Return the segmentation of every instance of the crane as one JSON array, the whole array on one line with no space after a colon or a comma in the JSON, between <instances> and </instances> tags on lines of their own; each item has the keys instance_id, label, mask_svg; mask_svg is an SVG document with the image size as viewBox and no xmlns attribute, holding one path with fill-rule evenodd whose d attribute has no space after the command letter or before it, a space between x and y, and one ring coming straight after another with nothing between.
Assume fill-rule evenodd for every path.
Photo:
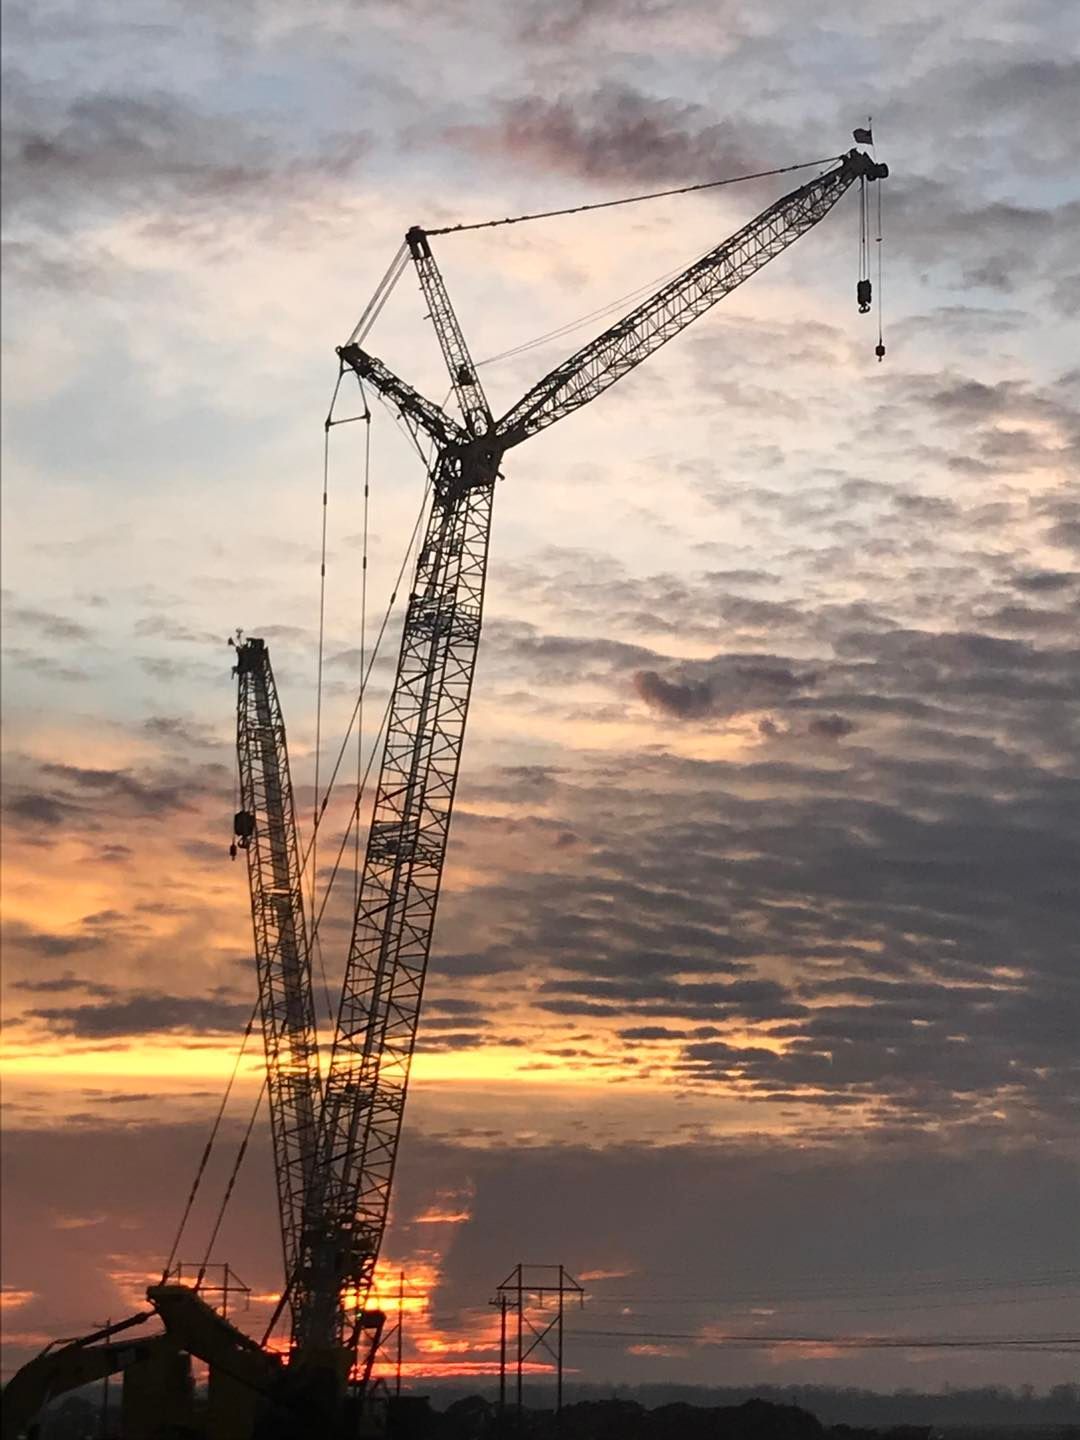
<instances>
[{"instance_id":1,"label":"crane","mask_svg":"<svg viewBox=\"0 0 1080 1440\"><path fill-rule=\"evenodd\" d=\"M226 1380L245 1395L269 1397L312 1427L317 1411L328 1435L366 1332L361 1374L369 1376L380 1319L366 1309L386 1223L480 638L494 492L505 453L599 396L822 220L852 184L884 180L889 168L855 148L829 169L775 202L539 380L498 422L494 419L430 246L430 232L413 226L405 238L442 352L461 419L453 418L352 340L338 350L340 363L381 394L433 447L429 470L432 498L405 616L378 781L329 1062L320 1076L307 930L283 720L264 641L251 639L238 645L238 750L242 788L236 839L247 852L286 1279L284 1295L292 1312L292 1349L288 1367L217 1315L188 1287L162 1281L147 1296L177 1348L205 1359Z\"/></svg>"},{"instance_id":2,"label":"crane","mask_svg":"<svg viewBox=\"0 0 1080 1440\"><path fill-rule=\"evenodd\" d=\"M265 640L237 637L235 674L238 680L237 731L240 807L234 822L237 845L247 853L256 964L285 1273L290 1276L298 1266L305 1206L314 1198L310 1194L316 1156L320 1097L318 1041L311 978L310 952L303 903L302 876L284 722Z\"/></svg>"},{"instance_id":3,"label":"crane","mask_svg":"<svg viewBox=\"0 0 1080 1440\"><path fill-rule=\"evenodd\" d=\"M322 1133L317 1165L323 1210L306 1230L294 1312L300 1344L348 1343L355 1338L343 1298L368 1296L385 1227L481 630L494 490L504 453L595 399L823 219L852 184L885 179L889 169L855 148L832 168L784 196L552 370L495 422L424 229L415 226L405 235L462 418L456 421L354 342L339 348L340 361L371 385L434 443L430 470L433 498L404 622L381 768L322 1104Z\"/></svg>"}]
</instances>

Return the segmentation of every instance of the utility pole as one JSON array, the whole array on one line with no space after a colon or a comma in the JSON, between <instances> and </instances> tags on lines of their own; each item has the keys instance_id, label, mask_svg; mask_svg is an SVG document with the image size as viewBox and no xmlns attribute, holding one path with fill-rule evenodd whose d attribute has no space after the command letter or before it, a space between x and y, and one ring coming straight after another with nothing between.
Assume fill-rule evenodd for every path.
<instances>
[{"instance_id":1,"label":"utility pole","mask_svg":"<svg viewBox=\"0 0 1080 1440\"><path fill-rule=\"evenodd\" d=\"M523 1298L523 1266L519 1263L517 1270L517 1352L516 1375L516 1408L518 1429L522 1427L523 1405L523 1322L524 1311Z\"/></svg>"},{"instance_id":2,"label":"utility pole","mask_svg":"<svg viewBox=\"0 0 1080 1440\"><path fill-rule=\"evenodd\" d=\"M500 1409L505 1407L506 1345L506 1311L512 1302L516 1313L516 1410L518 1431L523 1427L523 1394L525 1365L533 1355L543 1351L554 1370L556 1389L555 1412L559 1426L563 1404L564 1348L564 1323L567 1297L576 1298L580 1306L584 1305L585 1291L564 1266L519 1263L495 1292L501 1312L500 1387ZM554 1312L548 1311L546 1301L554 1299Z\"/></svg>"},{"instance_id":3,"label":"utility pole","mask_svg":"<svg viewBox=\"0 0 1080 1440\"><path fill-rule=\"evenodd\" d=\"M500 1381L499 1412L501 1417L505 1415L506 1401L506 1371L507 1319L508 1297L504 1294L499 1296L500 1314Z\"/></svg>"},{"instance_id":4,"label":"utility pole","mask_svg":"<svg viewBox=\"0 0 1080 1440\"><path fill-rule=\"evenodd\" d=\"M109 1430L108 1417L109 1413L110 1375L107 1368L102 1380L102 1392L99 1422L99 1430L100 1440L108 1440ZM94 1322L98 1328L108 1330L112 1324L111 1317L107 1317L105 1322ZM111 1336L106 1334L104 1348L108 1357L111 1347Z\"/></svg>"},{"instance_id":5,"label":"utility pole","mask_svg":"<svg viewBox=\"0 0 1080 1440\"><path fill-rule=\"evenodd\" d=\"M564 1314L564 1268L561 1263L558 1268L558 1314L557 1337L557 1389L556 1416L561 1417L563 1397L563 1378L564 1332L563 1324Z\"/></svg>"},{"instance_id":6,"label":"utility pole","mask_svg":"<svg viewBox=\"0 0 1080 1440\"><path fill-rule=\"evenodd\" d=\"M504 1418L506 1410L507 1337L508 1331L507 1317L510 1304L509 1296L501 1289L488 1304L499 1309L499 1389L498 1412L501 1422Z\"/></svg>"},{"instance_id":7,"label":"utility pole","mask_svg":"<svg viewBox=\"0 0 1080 1440\"><path fill-rule=\"evenodd\" d=\"M397 1335L396 1340L396 1377L395 1394L400 1397L402 1388L403 1335L404 1319L405 1285L405 1273L402 1269L399 1274Z\"/></svg>"}]
</instances>

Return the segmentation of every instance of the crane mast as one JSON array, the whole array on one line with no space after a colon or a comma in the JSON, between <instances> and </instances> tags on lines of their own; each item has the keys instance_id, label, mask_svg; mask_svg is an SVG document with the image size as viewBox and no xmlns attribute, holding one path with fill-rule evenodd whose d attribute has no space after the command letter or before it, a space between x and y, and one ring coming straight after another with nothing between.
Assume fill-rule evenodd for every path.
<instances>
[{"instance_id":1,"label":"crane mast","mask_svg":"<svg viewBox=\"0 0 1080 1440\"><path fill-rule=\"evenodd\" d=\"M323 1163L328 1173L324 1233L312 1235L313 1252L301 1282L299 1344L327 1343L346 1323L340 1302L347 1292L362 1304L371 1284L386 1217L437 904L480 631L495 477L445 452L436 461L432 505L405 618L384 751L324 1101ZM337 1285L321 1283L336 1265Z\"/></svg>"},{"instance_id":2,"label":"crane mast","mask_svg":"<svg viewBox=\"0 0 1080 1440\"><path fill-rule=\"evenodd\" d=\"M267 1083L286 1276L293 1273L301 1258L301 1236L315 1168L320 1104L318 1043L312 991L309 945L304 915L302 879L284 723L266 643L251 637L237 644L235 673L238 679L237 740L241 808L235 819L236 841L247 857Z\"/></svg>"}]
</instances>

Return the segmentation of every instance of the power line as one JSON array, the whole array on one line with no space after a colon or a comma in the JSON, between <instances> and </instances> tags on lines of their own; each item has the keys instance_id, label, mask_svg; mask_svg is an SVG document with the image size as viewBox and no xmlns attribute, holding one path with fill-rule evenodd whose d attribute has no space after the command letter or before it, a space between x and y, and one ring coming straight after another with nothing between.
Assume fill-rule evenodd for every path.
<instances>
[{"instance_id":1,"label":"power line","mask_svg":"<svg viewBox=\"0 0 1080 1440\"><path fill-rule=\"evenodd\" d=\"M827 1306L830 1316L864 1314L889 1315L937 1310L966 1310L1005 1305L1025 1307L1076 1299L1075 1295L1043 1294L1014 1294L988 1298L914 1301L910 1303L838 1303L824 1298L820 1302L820 1306ZM632 1308L633 1317L645 1319L654 1318L655 1312L660 1311L658 1318L663 1318L663 1311L670 1306L641 1304L630 1307L605 1307L603 1303L590 1300L593 1312L602 1316L620 1314ZM768 1310L802 1313L812 1312L817 1302L806 1300L773 1300L768 1303ZM743 1311L748 1308L766 1309L762 1302L742 1302L734 1305L716 1306L715 1313L730 1318L732 1309Z\"/></svg>"},{"instance_id":2,"label":"power line","mask_svg":"<svg viewBox=\"0 0 1080 1440\"><path fill-rule=\"evenodd\" d=\"M996 1280L990 1277L950 1280L944 1277L915 1282L898 1289L875 1288L872 1296L867 1294L865 1286L816 1284L811 1277L802 1277L801 1282L793 1287L770 1289L766 1287L728 1291L721 1295L659 1295L655 1293L589 1292L593 1303L634 1304L721 1305L764 1302L791 1303L852 1299L939 1297L943 1295L985 1294L1007 1290L1039 1290L1069 1288L1080 1284L1080 1270L1059 1270L1044 1275L1012 1280Z\"/></svg>"},{"instance_id":3,"label":"power line","mask_svg":"<svg viewBox=\"0 0 1080 1440\"><path fill-rule=\"evenodd\" d=\"M695 1332L643 1331L574 1329L575 1338L613 1339L635 1341L682 1341L703 1345L750 1349L782 1346L824 1345L840 1349L967 1349L1006 1350L1020 1353L1051 1348L1053 1353L1080 1353L1080 1335L1021 1337L931 1337L792 1335L724 1335L713 1337Z\"/></svg>"}]
</instances>

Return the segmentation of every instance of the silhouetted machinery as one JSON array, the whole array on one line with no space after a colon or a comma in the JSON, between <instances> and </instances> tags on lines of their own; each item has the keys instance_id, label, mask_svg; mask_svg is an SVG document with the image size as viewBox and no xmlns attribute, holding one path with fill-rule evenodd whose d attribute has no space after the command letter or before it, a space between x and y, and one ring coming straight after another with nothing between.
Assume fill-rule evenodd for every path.
<instances>
[{"instance_id":1,"label":"silhouetted machinery","mask_svg":"<svg viewBox=\"0 0 1080 1440\"><path fill-rule=\"evenodd\" d=\"M377 789L329 1064L320 1074L309 939L284 725L265 644L254 637L237 645L240 798L236 844L247 854L285 1274L281 1305L291 1315L291 1339L285 1356L263 1347L221 1316L191 1287L168 1279L147 1289L147 1314L50 1350L20 1371L5 1392L4 1440L23 1434L47 1399L111 1371L123 1371L125 1440L193 1432L187 1357L196 1357L210 1368L204 1434L216 1440L253 1436L359 1435L378 1421L363 1411L383 1317L367 1307L386 1221L480 635L494 487L506 452L591 401L816 225L852 185L885 178L888 168L853 149L838 164L783 197L551 371L497 422L490 409L424 229L410 228L405 239L445 360L461 419L428 400L354 342L339 349L340 363L374 388L434 444L430 469L432 500L405 617ZM163 1328L149 1339L118 1339L154 1316Z\"/></svg>"}]
</instances>

